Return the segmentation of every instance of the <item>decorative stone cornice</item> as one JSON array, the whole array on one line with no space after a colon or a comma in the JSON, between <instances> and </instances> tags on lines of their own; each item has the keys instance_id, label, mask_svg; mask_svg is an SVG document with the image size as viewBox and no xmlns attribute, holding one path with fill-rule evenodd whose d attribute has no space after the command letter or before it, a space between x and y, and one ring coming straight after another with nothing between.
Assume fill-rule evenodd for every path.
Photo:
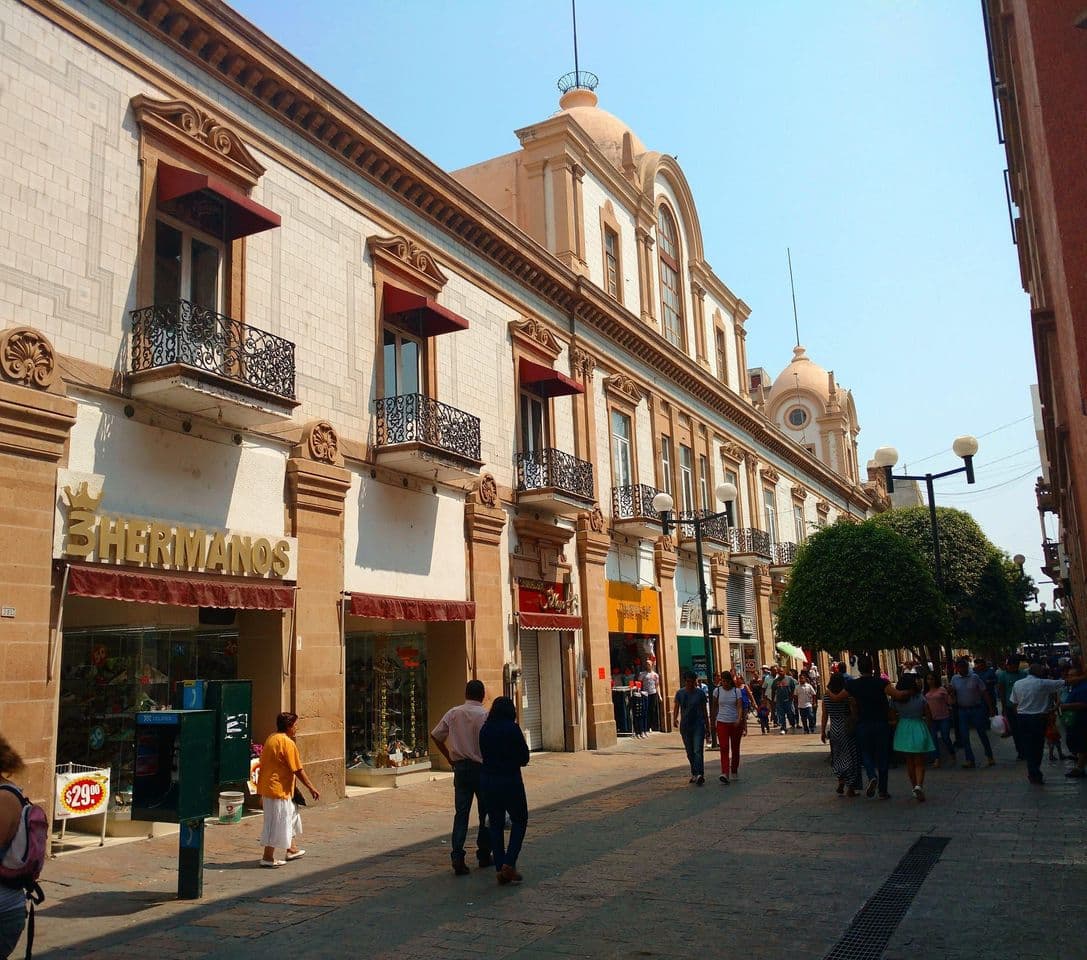
<instances>
[{"instance_id":1,"label":"decorative stone cornice","mask_svg":"<svg viewBox=\"0 0 1087 960\"><path fill-rule=\"evenodd\" d=\"M249 150L238 133L217 117L184 99L156 100L141 94L132 98L131 104L136 121L143 134L153 133L166 140L181 146L212 165L252 187L266 171Z\"/></svg>"},{"instance_id":2,"label":"decorative stone cornice","mask_svg":"<svg viewBox=\"0 0 1087 960\"><path fill-rule=\"evenodd\" d=\"M821 499L816 502L816 508L817 512L825 517L830 512L831 505L828 501Z\"/></svg>"},{"instance_id":3,"label":"decorative stone cornice","mask_svg":"<svg viewBox=\"0 0 1087 960\"><path fill-rule=\"evenodd\" d=\"M721 454L722 460L733 465L738 466L743 463L747 455L746 450L739 444L731 440L725 440L721 446Z\"/></svg>"},{"instance_id":4,"label":"decorative stone cornice","mask_svg":"<svg viewBox=\"0 0 1087 960\"><path fill-rule=\"evenodd\" d=\"M289 458L286 466L287 502L293 513L301 509L342 517L345 496L350 487L350 475L345 469L328 463L300 457Z\"/></svg>"},{"instance_id":5,"label":"decorative stone cornice","mask_svg":"<svg viewBox=\"0 0 1087 960\"><path fill-rule=\"evenodd\" d=\"M579 345L573 344L570 348L570 364L572 376L587 384L591 379L597 363L596 358Z\"/></svg>"},{"instance_id":6,"label":"decorative stone cornice","mask_svg":"<svg viewBox=\"0 0 1087 960\"><path fill-rule=\"evenodd\" d=\"M763 481L769 484L776 485L780 480L780 474L773 468L768 465L763 467L761 473Z\"/></svg>"},{"instance_id":7,"label":"decorative stone cornice","mask_svg":"<svg viewBox=\"0 0 1087 960\"><path fill-rule=\"evenodd\" d=\"M806 500L808 496L807 490L801 486L794 484L791 489L791 495L794 501L802 502Z\"/></svg>"},{"instance_id":8,"label":"decorative stone cornice","mask_svg":"<svg viewBox=\"0 0 1087 960\"><path fill-rule=\"evenodd\" d=\"M448 279L438 266L432 253L421 245L403 236L398 235L387 237L370 237L367 241L367 248L372 258L386 267L407 275L435 293L444 287Z\"/></svg>"},{"instance_id":9,"label":"decorative stone cornice","mask_svg":"<svg viewBox=\"0 0 1087 960\"><path fill-rule=\"evenodd\" d=\"M643 391L633 379L621 373L617 373L605 380L604 385L606 391L610 396L623 402L635 405L639 404L643 397Z\"/></svg>"},{"instance_id":10,"label":"decorative stone cornice","mask_svg":"<svg viewBox=\"0 0 1087 960\"><path fill-rule=\"evenodd\" d=\"M27 387L50 392L63 392L63 387L58 376L56 354L51 342L44 334L32 327L17 327L5 330L0 336L0 374L5 380Z\"/></svg>"},{"instance_id":11,"label":"decorative stone cornice","mask_svg":"<svg viewBox=\"0 0 1087 960\"><path fill-rule=\"evenodd\" d=\"M547 325L537 318L533 317L527 317L521 320L513 321L508 324L511 338L532 350L544 354L553 361L561 351L561 345Z\"/></svg>"}]
</instances>

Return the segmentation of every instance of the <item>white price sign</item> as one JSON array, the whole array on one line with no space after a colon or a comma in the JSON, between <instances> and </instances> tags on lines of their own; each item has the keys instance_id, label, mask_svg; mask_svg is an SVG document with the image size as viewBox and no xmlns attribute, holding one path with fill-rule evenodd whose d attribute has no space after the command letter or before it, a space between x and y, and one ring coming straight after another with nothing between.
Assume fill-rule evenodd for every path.
<instances>
[{"instance_id":1,"label":"white price sign","mask_svg":"<svg viewBox=\"0 0 1087 960\"><path fill-rule=\"evenodd\" d=\"M88 816L105 811L108 804L110 788L110 771L105 769L79 773L60 773L56 775L56 790L55 819L61 820Z\"/></svg>"}]
</instances>

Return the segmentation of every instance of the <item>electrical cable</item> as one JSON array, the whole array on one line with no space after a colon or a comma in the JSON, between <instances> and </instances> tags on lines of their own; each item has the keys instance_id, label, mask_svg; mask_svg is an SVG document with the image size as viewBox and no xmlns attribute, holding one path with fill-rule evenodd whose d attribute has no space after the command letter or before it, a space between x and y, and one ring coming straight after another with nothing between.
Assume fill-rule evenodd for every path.
<instances>
[{"instance_id":1,"label":"electrical cable","mask_svg":"<svg viewBox=\"0 0 1087 960\"><path fill-rule=\"evenodd\" d=\"M979 435L976 439L982 439L1000 431L1024 422L1033 418L1033 413L1017 420L1006 423ZM921 463L934 459L945 454L947 450L941 450L922 459L909 461L914 464Z\"/></svg>"},{"instance_id":2,"label":"electrical cable","mask_svg":"<svg viewBox=\"0 0 1087 960\"><path fill-rule=\"evenodd\" d=\"M995 490L1016 482L1030 476L1040 469L1040 465L1037 465L1024 473L1010 479L994 485L976 490L960 492L941 492L940 499L952 497L959 498L965 498Z\"/></svg>"}]
</instances>

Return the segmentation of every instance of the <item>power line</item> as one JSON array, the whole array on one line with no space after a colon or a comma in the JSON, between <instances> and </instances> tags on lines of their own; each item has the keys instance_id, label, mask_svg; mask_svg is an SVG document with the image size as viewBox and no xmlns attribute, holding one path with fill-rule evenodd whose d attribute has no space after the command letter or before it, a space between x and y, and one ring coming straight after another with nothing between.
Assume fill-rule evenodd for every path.
<instances>
[{"instance_id":1,"label":"power line","mask_svg":"<svg viewBox=\"0 0 1087 960\"><path fill-rule=\"evenodd\" d=\"M1038 447L1037 442L1023 449L993 460L987 460L983 462L982 467L986 468L991 465L1016 457L1024 453L1031 452L1037 453Z\"/></svg>"},{"instance_id":2,"label":"power line","mask_svg":"<svg viewBox=\"0 0 1087 960\"><path fill-rule=\"evenodd\" d=\"M974 496L998 489L1028 477L1035 473L1040 469L1040 465L1035 465L1029 470L1018 476L994 485L976 490L960 492L941 493L941 499L952 497L966 498Z\"/></svg>"},{"instance_id":3,"label":"power line","mask_svg":"<svg viewBox=\"0 0 1087 960\"><path fill-rule=\"evenodd\" d=\"M978 439L982 439L1000 431L1019 424L1028 420L1033 419L1033 414L1030 414L1017 420L1006 423L978 436ZM909 462L914 464L926 462L947 453L945 449L924 458L917 460L911 459Z\"/></svg>"}]
</instances>

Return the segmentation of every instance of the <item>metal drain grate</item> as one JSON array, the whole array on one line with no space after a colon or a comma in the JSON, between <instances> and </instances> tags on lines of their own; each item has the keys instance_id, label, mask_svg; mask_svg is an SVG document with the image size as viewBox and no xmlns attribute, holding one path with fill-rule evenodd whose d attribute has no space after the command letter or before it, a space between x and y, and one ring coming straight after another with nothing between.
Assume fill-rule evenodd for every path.
<instances>
[{"instance_id":1,"label":"metal drain grate","mask_svg":"<svg viewBox=\"0 0 1087 960\"><path fill-rule=\"evenodd\" d=\"M846 932L832 949L825 955L824 960L879 960L896 928L904 916L931 869L938 861L943 850L950 841L948 837L921 837L905 854L888 878L855 916Z\"/></svg>"}]
</instances>

